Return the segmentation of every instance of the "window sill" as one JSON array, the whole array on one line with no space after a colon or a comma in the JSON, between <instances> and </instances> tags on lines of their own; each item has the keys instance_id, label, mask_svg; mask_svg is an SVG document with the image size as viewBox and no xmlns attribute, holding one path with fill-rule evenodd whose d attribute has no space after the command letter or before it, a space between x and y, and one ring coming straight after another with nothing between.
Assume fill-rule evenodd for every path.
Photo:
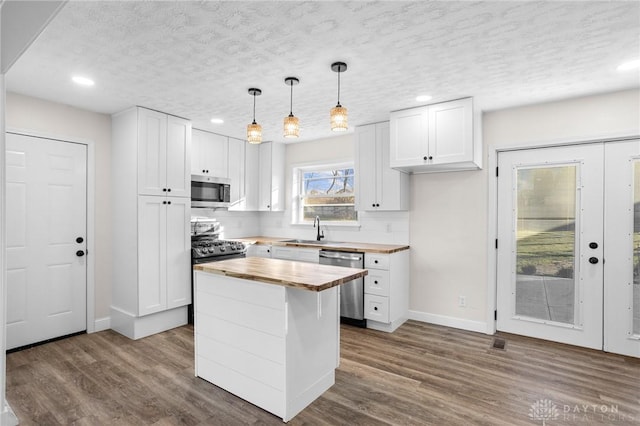
<instances>
[{"instance_id":1,"label":"window sill","mask_svg":"<svg viewBox=\"0 0 640 426\"><path fill-rule=\"evenodd\" d=\"M361 226L359 222L351 222L347 223L337 222L321 222L321 227L332 228L350 228L359 229ZM292 222L290 225L294 227L313 227L313 222L309 222L299 223Z\"/></svg>"}]
</instances>

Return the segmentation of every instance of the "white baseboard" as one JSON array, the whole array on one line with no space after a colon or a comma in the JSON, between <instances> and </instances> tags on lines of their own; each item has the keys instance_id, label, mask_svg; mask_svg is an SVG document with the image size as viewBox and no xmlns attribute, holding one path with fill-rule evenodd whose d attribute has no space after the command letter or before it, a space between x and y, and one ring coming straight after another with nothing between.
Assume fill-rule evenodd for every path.
<instances>
[{"instance_id":1,"label":"white baseboard","mask_svg":"<svg viewBox=\"0 0 640 426\"><path fill-rule=\"evenodd\" d=\"M6 400L3 403L3 407L2 412L0 415L0 426L15 426L19 424L18 418L16 416Z\"/></svg>"},{"instance_id":2,"label":"white baseboard","mask_svg":"<svg viewBox=\"0 0 640 426\"><path fill-rule=\"evenodd\" d=\"M105 318L96 319L94 322L94 332L97 332L107 330L111 328L111 318L109 317L103 317Z\"/></svg>"},{"instance_id":3,"label":"white baseboard","mask_svg":"<svg viewBox=\"0 0 640 426\"><path fill-rule=\"evenodd\" d=\"M488 327L486 322L476 321L441 315L417 311L409 310L409 319L449 327L488 334L493 334L488 332Z\"/></svg>"}]
</instances>

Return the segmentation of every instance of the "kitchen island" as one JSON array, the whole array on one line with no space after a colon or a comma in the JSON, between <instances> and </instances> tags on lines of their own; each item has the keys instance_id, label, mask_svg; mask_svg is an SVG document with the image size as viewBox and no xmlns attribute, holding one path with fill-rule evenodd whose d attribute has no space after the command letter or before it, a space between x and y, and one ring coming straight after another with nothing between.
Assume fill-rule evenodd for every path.
<instances>
[{"instance_id":1,"label":"kitchen island","mask_svg":"<svg viewBox=\"0 0 640 426\"><path fill-rule=\"evenodd\" d=\"M339 363L339 285L366 275L368 270L263 258L243 258L202 264L194 266L195 322L195 375L208 381L288 421L328 389L335 383L335 371Z\"/></svg>"}]
</instances>

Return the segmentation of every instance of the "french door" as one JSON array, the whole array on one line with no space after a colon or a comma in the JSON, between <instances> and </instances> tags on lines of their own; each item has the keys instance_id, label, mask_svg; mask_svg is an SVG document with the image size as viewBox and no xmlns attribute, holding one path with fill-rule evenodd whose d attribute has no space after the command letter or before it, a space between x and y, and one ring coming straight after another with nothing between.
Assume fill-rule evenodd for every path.
<instances>
[{"instance_id":1,"label":"french door","mask_svg":"<svg viewBox=\"0 0 640 426\"><path fill-rule=\"evenodd\" d=\"M601 143L499 152L497 282L498 330L640 357L640 206L636 215L634 205L640 205L640 141Z\"/></svg>"},{"instance_id":2,"label":"french door","mask_svg":"<svg viewBox=\"0 0 640 426\"><path fill-rule=\"evenodd\" d=\"M86 145L8 133L6 141L6 202L7 316L6 321L7 339L6 348L10 349L81 331L86 330L86 287L87 283L86 252L86 190Z\"/></svg>"}]
</instances>

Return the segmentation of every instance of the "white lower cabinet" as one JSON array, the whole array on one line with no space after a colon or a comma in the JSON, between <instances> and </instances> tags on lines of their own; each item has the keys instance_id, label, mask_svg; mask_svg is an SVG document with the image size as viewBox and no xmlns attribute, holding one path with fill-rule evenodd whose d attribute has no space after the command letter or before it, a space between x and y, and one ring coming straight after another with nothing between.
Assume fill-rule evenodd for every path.
<instances>
[{"instance_id":1,"label":"white lower cabinet","mask_svg":"<svg viewBox=\"0 0 640 426\"><path fill-rule=\"evenodd\" d=\"M381 331L392 332L408 319L409 299L409 250L404 250L399 252L388 254L365 253L365 267L369 272L364 278L364 301L365 317L367 321L367 327Z\"/></svg>"},{"instance_id":2,"label":"white lower cabinet","mask_svg":"<svg viewBox=\"0 0 640 426\"><path fill-rule=\"evenodd\" d=\"M254 244L247 247L247 257L255 257L272 258L272 246L263 244Z\"/></svg>"},{"instance_id":3,"label":"white lower cabinet","mask_svg":"<svg viewBox=\"0 0 640 426\"><path fill-rule=\"evenodd\" d=\"M319 249L314 249L295 247L276 246L272 246L272 257L278 259L292 260L297 261L311 263L319 263Z\"/></svg>"},{"instance_id":4,"label":"white lower cabinet","mask_svg":"<svg viewBox=\"0 0 640 426\"><path fill-rule=\"evenodd\" d=\"M335 354L339 352L339 314L337 287L318 292L304 290L196 271L194 275L195 301L195 375L200 377L288 421L335 383Z\"/></svg>"}]
</instances>

